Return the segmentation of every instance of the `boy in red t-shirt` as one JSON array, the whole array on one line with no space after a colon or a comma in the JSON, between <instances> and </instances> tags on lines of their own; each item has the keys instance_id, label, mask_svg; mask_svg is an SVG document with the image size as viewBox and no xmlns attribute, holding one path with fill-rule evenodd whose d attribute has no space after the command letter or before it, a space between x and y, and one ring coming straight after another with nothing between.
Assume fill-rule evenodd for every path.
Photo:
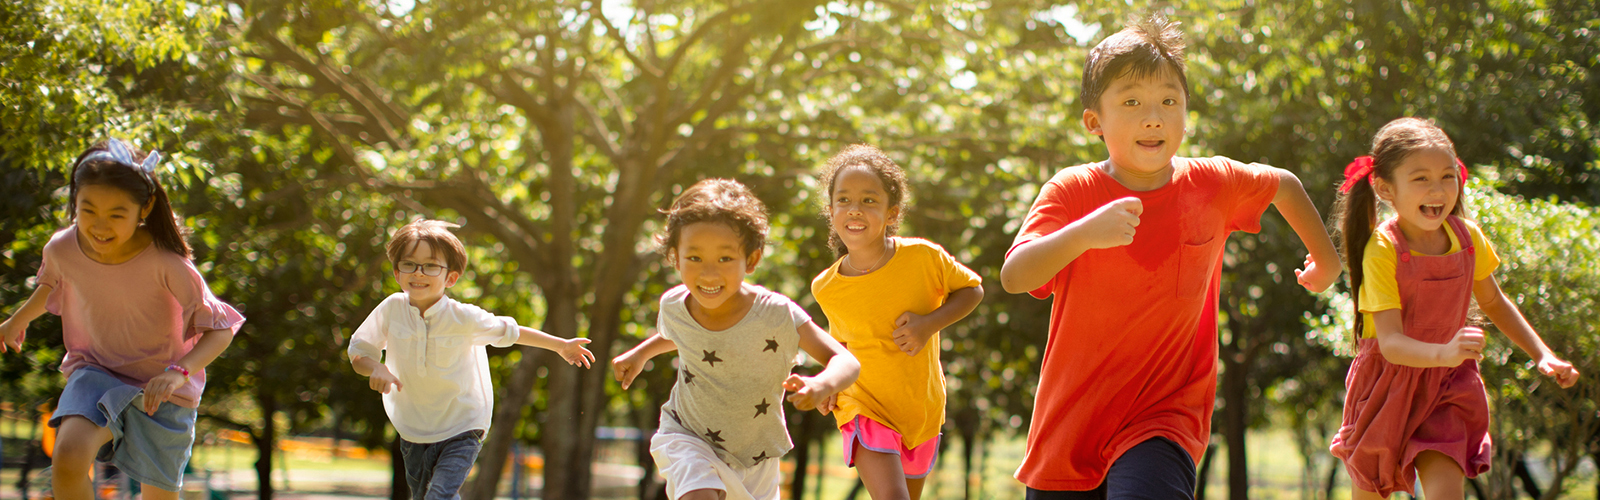
<instances>
[{"instance_id":1,"label":"boy in red t-shirt","mask_svg":"<svg viewBox=\"0 0 1600 500\"><path fill-rule=\"evenodd\" d=\"M1304 270L1296 270L1297 282L1314 293L1328 288L1341 273L1340 260L1298 178L1285 170L1223 158L1183 158L1174 156L1184 138L1188 91L1178 24L1155 16L1108 37L1091 51L1082 79L1083 124L1106 143L1109 160L1063 169L1042 187L1004 262L1001 285L1009 292L1055 297L1050 328L1025 456L1015 476L1028 487L1028 499L1126 498L1193 498L1196 463L1207 445L1216 381L1216 304L1224 242L1232 231L1256 232L1268 203L1275 205L1310 251Z\"/></svg>"}]
</instances>

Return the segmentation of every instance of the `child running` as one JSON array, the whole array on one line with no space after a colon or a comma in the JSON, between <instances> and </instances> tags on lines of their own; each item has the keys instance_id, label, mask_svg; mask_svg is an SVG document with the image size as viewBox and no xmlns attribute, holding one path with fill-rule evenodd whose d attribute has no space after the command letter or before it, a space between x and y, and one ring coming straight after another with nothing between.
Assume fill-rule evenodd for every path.
<instances>
[{"instance_id":1,"label":"child running","mask_svg":"<svg viewBox=\"0 0 1600 500\"><path fill-rule=\"evenodd\" d=\"M919 499L926 478L935 463L945 411L945 382L939 354L939 331L970 314L984 298L980 276L958 262L940 246L923 239L896 237L909 193L905 172L878 148L855 144L828 160L820 175L830 228L829 245L841 258L812 281L812 293L829 319L829 331L863 364L860 378L837 396L835 417L843 437L845 463L854 466L872 499Z\"/></svg>"},{"instance_id":2,"label":"child running","mask_svg":"<svg viewBox=\"0 0 1600 500\"><path fill-rule=\"evenodd\" d=\"M411 497L418 500L459 499L459 491L475 461L493 414L493 391L485 346L508 347L518 343L554 351L570 364L588 367L595 357L584 347L589 338L562 339L532 328L519 326L513 317L496 316L476 306L455 301L445 293L458 280L468 264L463 243L448 230L456 225L436 220L417 220L397 230L385 248L401 290L382 301L356 330L347 351L355 372L368 377L371 389L381 392L385 409L401 439L401 450Z\"/></svg>"},{"instance_id":3,"label":"child running","mask_svg":"<svg viewBox=\"0 0 1600 500\"><path fill-rule=\"evenodd\" d=\"M194 440L197 409L206 380L205 368L224 351L245 320L235 309L214 297L191 260L193 254L154 169L162 156L155 152L145 154L118 139L96 144L77 157L70 174L68 214L74 224L54 234L45 247L36 291L0 328L5 344L0 350L20 350L28 324L46 311L61 316L66 354L60 369L69 378L49 425L58 428L52 458L52 485L55 498L78 500L96 498L90 476L95 461L109 462L142 485L145 499L177 499Z\"/></svg>"},{"instance_id":4,"label":"child running","mask_svg":"<svg viewBox=\"0 0 1600 500\"><path fill-rule=\"evenodd\" d=\"M678 377L661 412L659 428L651 439L651 453L667 483L668 498L698 500L775 500L779 498L779 458L792 448L782 405L785 391L795 392L787 398L800 410L818 408L825 413L832 408L820 406L854 381L861 367L853 356L812 322L806 311L783 295L743 281L760 261L768 227L765 207L744 185L729 179L709 179L698 182L678 196L667 211L666 228L656 236L657 249L678 272L683 284L667 291L661 298L657 333L613 360L615 375L625 390L653 356L676 350L680 352ZM813 378L790 373L801 350L827 365Z\"/></svg>"},{"instance_id":5,"label":"child running","mask_svg":"<svg viewBox=\"0 0 1600 500\"><path fill-rule=\"evenodd\" d=\"M1490 468L1489 403L1477 366L1486 343L1481 329L1466 324L1472 300L1520 348L1531 356L1540 372L1555 379L1562 388L1575 384L1580 373L1550 350L1499 287L1492 273L1500 261L1479 227L1466 218L1464 183L1467 174L1446 134L1428 120L1401 117L1382 127L1374 137L1370 156L1359 157L1347 167L1335 216L1355 296L1354 331L1360 332L1357 355L1349 370L1342 426L1332 442L1331 452L1344 462L1352 480L1355 500L1386 498L1396 491L1411 493L1419 475L1428 500L1463 498L1463 477L1476 477ZM1380 198L1397 215L1377 224Z\"/></svg>"},{"instance_id":6,"label":"child running","mask_svg":"<svg viewBox=\"0 0 1600 500\"><path fill-rule=\"evenodd\" d=\"M1015 476L1027 486L1029 499L1130 498L1193 498L1196 466L1209 441L1217 374L1216 312L1225 242L1233 231L1257 232L1268 204L1275 206L1309 250L1306 269L1295 272L1299 283L1314 293L1328 288L1339 276L1339 259L1315 209L1295 175L1284 170L1220 157L1188 158L1175 156L1184 139L1190 88L1185 76L1182 35L1176 23L1153 17L1112 35L1090 51L1082 82L1083 125L1103 139L1109 159L1064 169L1042 186L1004 262L1001 282L1008 292L1055 298L1025 455Z\"/></svg>"}]
</instances>

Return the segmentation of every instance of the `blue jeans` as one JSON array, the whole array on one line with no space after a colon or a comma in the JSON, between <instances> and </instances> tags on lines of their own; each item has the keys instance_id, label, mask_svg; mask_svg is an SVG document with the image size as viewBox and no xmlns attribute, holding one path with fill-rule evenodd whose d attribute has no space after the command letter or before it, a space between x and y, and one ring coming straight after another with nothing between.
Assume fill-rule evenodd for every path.
<instances>
[{"instance_id":1,"label":"blue jeans","mask_svg":"<svg viewBox=\"0 0 1600 500\"><path fill-rule=\"evenodd\" d=\"M1046 491L1027 488L1026 495L1027 500L1118 500L1147 499L1170 500L1195 498L1196 478L1196 468L1188 452L1174 442L1162 437L1154 437L1131 448L1111 465L1102 484L1092 491Z\"/></svg>"},{"instance_id":2,"label":"blue jeans","mask_svg":"<svg viewBox=\"0 0 1600 500\"><path fill-rule=\"evenodd\" d=\"M413 500L460 500L459 491L470 471L480 450L484 434L484 430L474 430L459 434L445 440L433 443L415 443L401 439L401 450L406 472L407 483Z\"/></svg>"}]
</instances>

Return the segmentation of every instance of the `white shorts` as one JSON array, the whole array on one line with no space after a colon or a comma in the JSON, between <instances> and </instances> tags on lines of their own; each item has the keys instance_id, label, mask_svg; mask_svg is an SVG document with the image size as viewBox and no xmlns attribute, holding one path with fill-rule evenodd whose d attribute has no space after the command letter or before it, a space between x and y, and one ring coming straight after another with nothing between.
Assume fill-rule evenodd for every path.
<instances>
[{"instance_id":1,"label":"white shorts","mask_svg":"<svg viewBox=\"0 0 1600 500\"><path fill-rule=\"evenodd\" d=\"M689 492L702 489L712 489L724 491L726 500L778 500L781 480L779 465L780 460L766 460L750 469L736 464L730 465L718 458L714 450L697 436L673 433L657 432L651 439L650 450L660 474L666 479L668 498L675 500Z\"/></svg>"}]
</instances>

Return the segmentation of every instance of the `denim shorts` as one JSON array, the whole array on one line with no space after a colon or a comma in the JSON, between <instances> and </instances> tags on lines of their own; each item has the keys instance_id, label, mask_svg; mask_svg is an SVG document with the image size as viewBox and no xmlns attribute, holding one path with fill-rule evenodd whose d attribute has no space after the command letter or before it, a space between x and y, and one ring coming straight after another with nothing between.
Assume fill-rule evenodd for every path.
<instances>
[{"instance_id":1,"label":"denim shorts","mask_svg":"<svg viewBox=\"0 0 1600 500\"><path fill-rule=\"evenodd\" d=\"M141 483L170 491L181 491L184 468L190 459L198 410L166 402L160 405L155 415L148 415L143 410L143 391L93 366L84 366L72 371L49 425L58 428L65 417L80 416L112 432L113 439L99 450L95 460L111 463L131 478Z\"/></svg>"}]
</instances>

